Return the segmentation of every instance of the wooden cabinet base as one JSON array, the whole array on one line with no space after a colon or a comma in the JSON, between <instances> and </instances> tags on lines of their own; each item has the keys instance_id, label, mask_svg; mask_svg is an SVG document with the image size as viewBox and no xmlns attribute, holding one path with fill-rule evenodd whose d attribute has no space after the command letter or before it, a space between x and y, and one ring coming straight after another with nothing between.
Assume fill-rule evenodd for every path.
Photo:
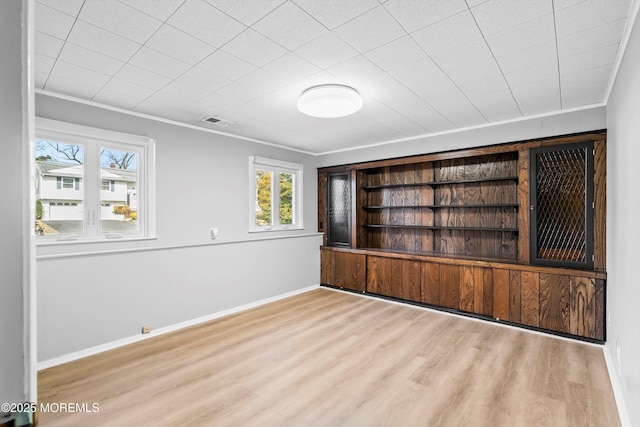
<instances>
[{"instance_id":1,"label":"wooden cabinet base","mask_svg":"<svg viewBox=\"0 0 640 427\"><path fill-rule=\"evenodd\" d=\"M477 261L446 258L441 259L415 256L323 247L321 251L321 280L323 284L426 306L457 313L564 336L595 342L605 342L605 277L603 273L502 263L488 263L480 266Z\"/></svg>"}]
</instances>

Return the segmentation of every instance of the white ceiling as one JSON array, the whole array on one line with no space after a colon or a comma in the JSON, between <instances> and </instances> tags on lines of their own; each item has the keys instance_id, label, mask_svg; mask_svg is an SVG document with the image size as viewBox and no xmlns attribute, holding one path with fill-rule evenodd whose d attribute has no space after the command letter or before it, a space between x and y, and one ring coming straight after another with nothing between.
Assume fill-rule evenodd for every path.
<instances>
[{"instance_id":1,"label":"white ceiling","mask_svg":"<svg viewBox=\"0 0 640 427\"><path fill-rule=\"evenodd\" d=\"M43 90L316 153L349 148L600 103L605 99L632 0L129 0L38 0L36 7L36 87ZM349 84L363 94L364 108L352 116L335 119L309 118L296 110L297 96L308 87L330 83ZM226 128L200 121L209 115L234 123Z\"/></svg>"}]
</instances>

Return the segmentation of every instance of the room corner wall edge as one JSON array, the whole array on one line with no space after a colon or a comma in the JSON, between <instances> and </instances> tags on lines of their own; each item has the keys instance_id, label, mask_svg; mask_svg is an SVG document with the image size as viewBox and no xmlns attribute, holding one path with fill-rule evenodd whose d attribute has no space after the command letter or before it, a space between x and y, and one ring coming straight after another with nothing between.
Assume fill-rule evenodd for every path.
<instances>
[{"instance_id":1,"label":"room corner wall edge","mask_svg":"<svg viewBox=\"0 0 640 427\"><path fill-rule=\"evenodd\" d=\"M615 371L615 365L613 357L606 346L602 346L602 350L610 381L612 387L619 416L622 427L632 427L630 417L624 399L620 382L620 378Z\"/></svg>"}]
</instances>

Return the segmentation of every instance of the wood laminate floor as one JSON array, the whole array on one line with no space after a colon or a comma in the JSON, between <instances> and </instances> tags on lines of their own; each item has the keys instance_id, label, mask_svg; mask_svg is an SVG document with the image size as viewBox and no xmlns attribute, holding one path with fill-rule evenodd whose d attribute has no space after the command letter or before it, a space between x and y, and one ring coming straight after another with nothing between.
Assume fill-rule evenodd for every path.
<instances>
[{"instance_id":1,"label":"wood laminate floor","mask_svg":"<svg viewBox=\"0 0 640 427\"><path fill-rule=\"evenodd\" d=\"M614 427L620 424L602 350L598 347L481 322L322 288L237 314L39 372L39 403L68 402L99 404L98 413L39 413L40 426L473 426L583 426Z\"/></svg>"}]
</instances>

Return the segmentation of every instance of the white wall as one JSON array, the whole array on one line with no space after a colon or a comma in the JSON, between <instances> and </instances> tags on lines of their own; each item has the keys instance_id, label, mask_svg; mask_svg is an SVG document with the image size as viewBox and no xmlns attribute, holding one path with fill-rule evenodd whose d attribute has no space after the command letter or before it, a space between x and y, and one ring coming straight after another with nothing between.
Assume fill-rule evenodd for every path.
<instances>
[{"instance_id":1,"label":"white wall","mask_svg":"<svg viewBox=\"0 0 640 427\"><path fill-rule=\"evenodd\" d=\"M318 167L335 165L437 152L526 140L602 129L606 129L606 110L604 106L599 106L548 116L540 117L471 129L462 131L430 136L403 142L373 146L361 149L326 154L319 157L318 162Z\"/></svg>"},{"instance_id":2,"label":"white wall","mask_svg":"<svg viewBox=\"0 0 640 427\"><path fill-rule=\"evenodd\" d=\"M157 240L137 242L114 242L79 245L38 246L38 293L39 361L43 362L140 334L143 325L150 325L155 329L166 327L314 285L319 284L319 247L323 239L317 234L316 159L309 155L178 126L40 94L36 98L36 114L42 117L155 138L157 163ZM255 155L304 164L304 192L303 209L305 230L284 232L248 233L249 217L249 155ZM210 227L219 228L218 244L211 244ZM84 255L69 257L70 252ZM258 240L274 237L283 239Z\"/></svg>"},{"instance_id":3,"label":"white wall","mask_svg":"<svg viewBox=\"0 0 640 427\"><path fill-rule=\"evenodd\" d=\"M28 153L28 121L29 103L27 81L23 78L28 56L22 49L28 23L27 15L28 5L26 1L2 1L0 5L0 99L0 127L2 134L0 145L5 161L0 169L0 182L4 182L0 224L1 247L0 266L0 402L23 402L33 398L33 394L29 358L29 317L28 303L29 261L30 254L29 238L25 231L32 226L27 202L29 197L24 191L28 186L30 173L26 160Z\"/></svg>"},{"instance_id":4,"label":"white wall","mask_svg":"<svg viewBox=\"0 0 640 427\"><path fill-rule=\"evenodd\" d=\"M638 244L640 237L640 41L640 24L636 21L608 103L607 202L607 262L608 270L607 293L607 309L611 316L611 322L607 330L606 350L614 361L616 341L621 345L619 382L632 426L640 426L640 319L638 315L638 304L640 300L640 277L638 270L640 255Z\"/></svg>"}]
</instances>

